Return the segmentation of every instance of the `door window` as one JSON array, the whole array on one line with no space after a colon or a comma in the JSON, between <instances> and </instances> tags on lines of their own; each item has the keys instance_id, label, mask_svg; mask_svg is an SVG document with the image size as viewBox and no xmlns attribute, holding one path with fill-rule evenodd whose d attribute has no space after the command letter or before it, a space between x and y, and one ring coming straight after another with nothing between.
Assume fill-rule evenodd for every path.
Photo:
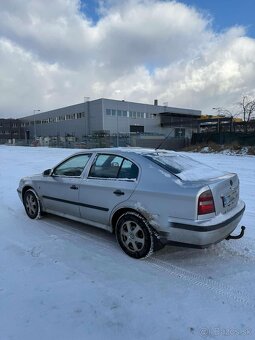
<instances>
[{"instance_id":1,"label":"door window","mask_svg":"<svg viewBox=\"0 0 255 340\"><path fill-rule=\"evenodd\" d=\"M54 169L53 175L57 176L80 177L88 161L91 156L91 154L86 154L84 155L78 155L70 158L62 163Z\"/></svg>"},{"instance_id":2,"label":"door window","mask_svg":"<svg viewBox=\"0 0 255 340\"><path fill-rule=\"evenodd\" d=\"M106 178L115 179L119 178L126 179L136 179L138 176L138 168L135 164L128 160L120 156L102 154L97 156L96 160L92 166L90 170L89 177L96 178Z\"/></svg>"},{"instance_id":3,"label":"door window","mask_svg":"<svg viewBox=\"0 0 255 340\"><path fill-rule=\"evenodd\" d=\"M121 168L118 175L118 178L127 179L137 179L139 170L137 166L129 160L125 159L122 164Z\"/></svg>"}]
</instances>

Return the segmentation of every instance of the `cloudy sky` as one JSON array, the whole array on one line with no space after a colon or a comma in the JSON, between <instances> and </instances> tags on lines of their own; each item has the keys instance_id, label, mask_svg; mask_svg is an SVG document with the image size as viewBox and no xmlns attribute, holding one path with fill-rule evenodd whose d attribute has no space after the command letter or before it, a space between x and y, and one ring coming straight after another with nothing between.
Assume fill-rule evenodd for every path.
<instances>
[{"instance_id":1,"label":"cloudy sky","mask_svg":"<svg viewBox=\"0 0 255 340\"><path fill-rule=\"evenodd\" d=\"M62 0L1 0L0 8L0 117L20 117L31 114L35 108L44 111L81 102L87 97L94 99L101 97L151 103L157 98L160 104L168 102L169 106L176 106L200 109L205 113L213 113L212 107L220 107L231 108L244 94L255 95L255 30L252 22L255 6L254 1L224 0L219 1L197 0L170 1L150 0L100 0L96 1Z\"/></svg>"}]
</instances>

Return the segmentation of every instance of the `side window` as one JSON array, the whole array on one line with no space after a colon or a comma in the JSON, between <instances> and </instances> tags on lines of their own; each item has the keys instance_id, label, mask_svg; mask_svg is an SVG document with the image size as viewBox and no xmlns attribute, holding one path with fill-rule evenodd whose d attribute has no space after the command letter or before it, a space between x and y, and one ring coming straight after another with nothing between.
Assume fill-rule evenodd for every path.
<instances>
[{"instance_id":1,"label":"side window","mask_svg":"<svg viewBox=\"0 0 255 340\"><path fill-rule=\"evenodd\" d=\"M78 155L71 158L70 158L62 163L54 169L53 175L60 176L76 177L81 175L91 155L92 154L88 154L84 155Z\"/></svg>"},{"instance_id":2,"label":"side window","mask_svg":"<svg viewBox=\"0 0 255 340\"><path fill-rule=\"evenodd\" d=\"M123 158L119 156L113 155L111 155L101 154L97 156L96 160L93 164L91 168L89 173L89 177L100 178L117 178L121 165L123 161Z\"/></svg>"},{"instance_id":3,"label":"side window","mask_svg":"<svg viewBox=\"0 0 255 340\"><path fill-rule=\"evenodd\" d=\"M137 179L139 171L138 167L133 163L130 161L125 159L122 164L121 168L119 172L118 178L127 179Z\"/></svg>"},{"instance_id":4,"label":"side window","mask_svg":"<svg viewBox=\"0 0 255 340\"><path fill-rule=\"evenodd\" d=\"M130 161L119 156L113 155L100 154L96 159L91 168L89 173L89 177L96 178L102 178L115 179L119 178L124 179L137 179L139 171L138 167Z\"/></svg>"}]
</instances>

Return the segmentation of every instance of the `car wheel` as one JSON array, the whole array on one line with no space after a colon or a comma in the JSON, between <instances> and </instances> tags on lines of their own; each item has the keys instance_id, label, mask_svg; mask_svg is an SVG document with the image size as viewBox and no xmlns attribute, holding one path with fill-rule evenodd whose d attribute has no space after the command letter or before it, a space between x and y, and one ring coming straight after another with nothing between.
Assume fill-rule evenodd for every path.
<instances>
[{"instance_id":1,"label":"car wheel","mask_svg":"<svg viewBox=\"0 0 255 340\"><path fill-rule=\"evenodd\" d=\"M23 197L23 202L27 215L32 219L36 219L40 218L41 215L40 206L39 200L37 195L33 189L28 189L25 193Z\"/></svg>"},{"instance_id":2,"label":"car wheel","mask_svg":"<svg viewBox=\"0 0 255 340\"><path fill-rule=\"evenodd\" d=\"M139 259L147 257L151 255L156 249L156 245L158 242L155 231L151 228L147 221L140 214L133 212L127 212L121 216L118 220L116 224L116 236L118 243L124 252L128 255L134 258Z\"/></svg>"}]
</instances>

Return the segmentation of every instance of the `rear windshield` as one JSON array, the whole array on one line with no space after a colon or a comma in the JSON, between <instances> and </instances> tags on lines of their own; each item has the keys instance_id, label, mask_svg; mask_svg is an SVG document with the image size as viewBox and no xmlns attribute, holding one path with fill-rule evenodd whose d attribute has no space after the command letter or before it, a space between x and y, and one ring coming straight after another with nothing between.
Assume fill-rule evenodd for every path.
<instances>
[{"instance_id":1,"label":"rear windshield","mask_svg":"<svg viewBox=\"0 0 255 340\"><path fill-rule=\"evenodd\" d=\"M199 162L189 157L185 156L181 154L168 152L154 152L156 153L151 153L143 155L148 159L157 164L167 171L175 175L183 180L191 181L204 179L208 179L218 177L225 175L225 173L209 166L205 164Z\"/></svg>"}]
</instances>

